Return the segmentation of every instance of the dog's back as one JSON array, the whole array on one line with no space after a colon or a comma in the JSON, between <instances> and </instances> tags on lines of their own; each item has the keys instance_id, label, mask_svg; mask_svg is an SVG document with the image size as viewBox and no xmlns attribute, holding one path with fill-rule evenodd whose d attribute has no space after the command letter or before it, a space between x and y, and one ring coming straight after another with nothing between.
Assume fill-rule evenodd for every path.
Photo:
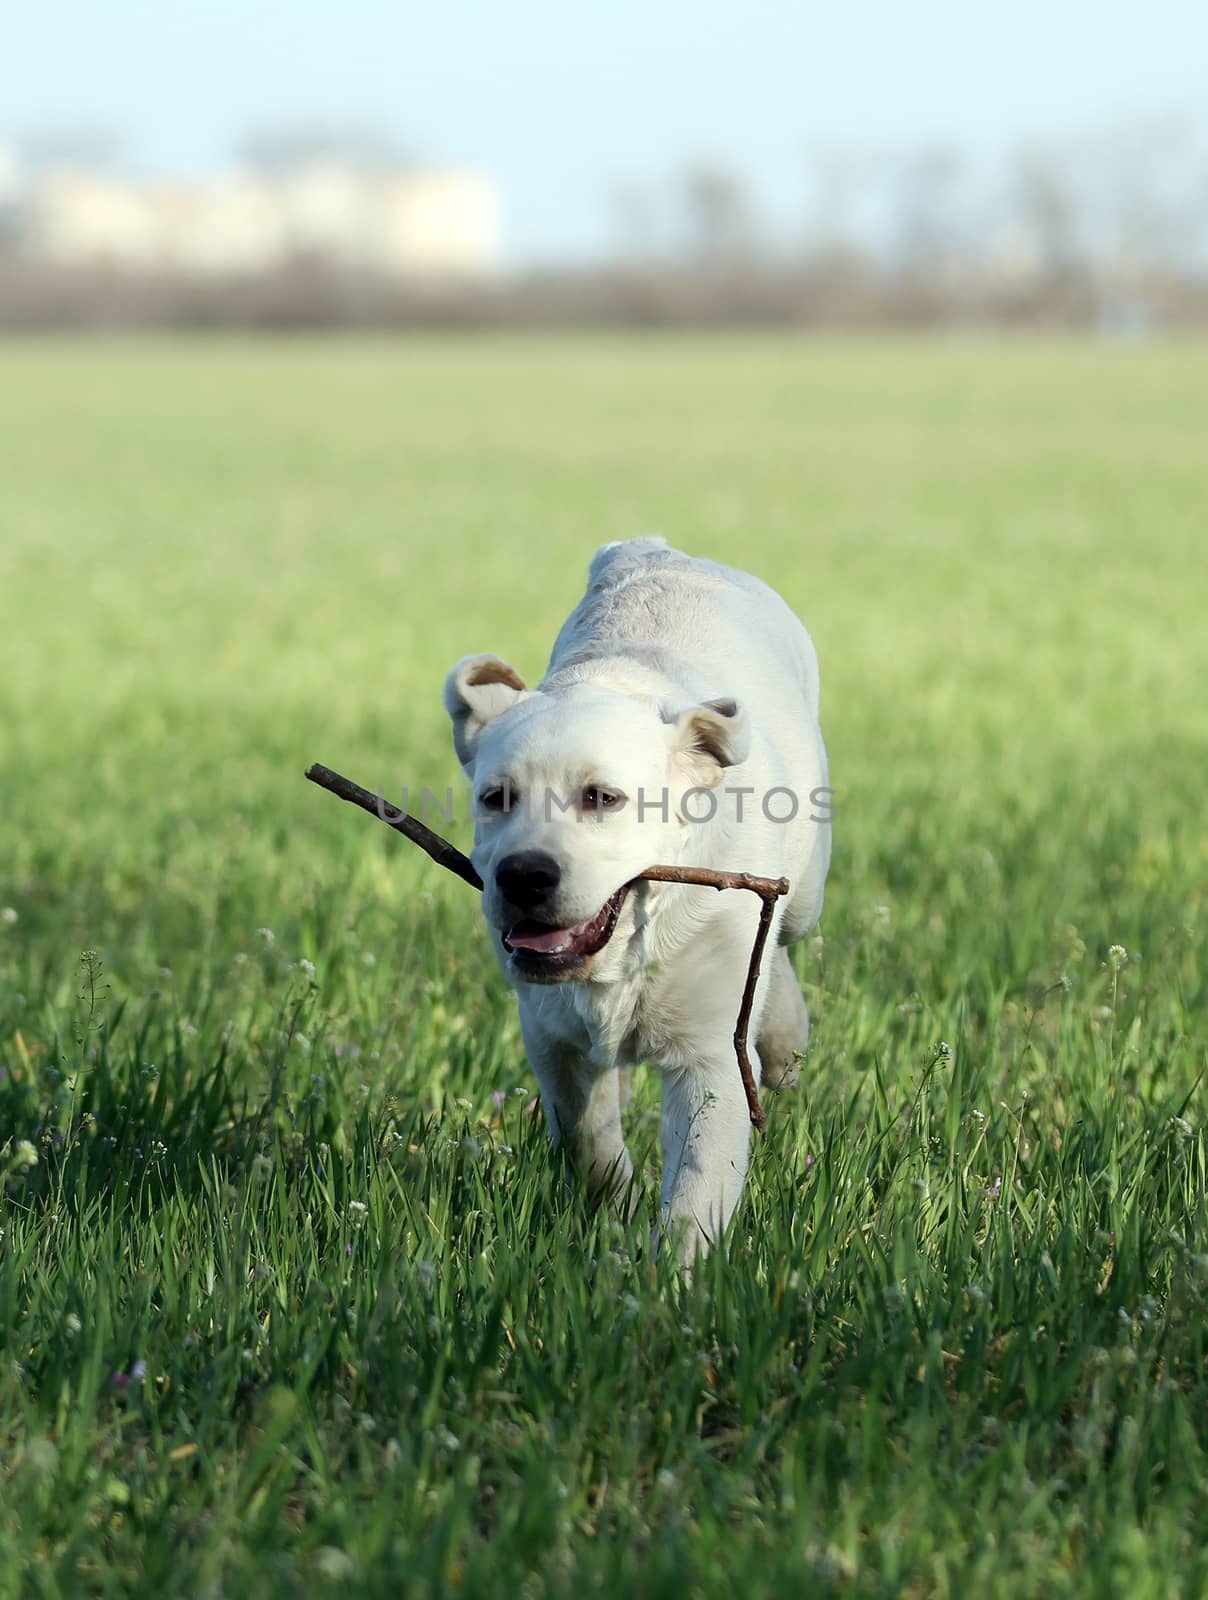
<instances>
[{"instance_id":1,"label":"dog's back","mask_svg":"<svg viewBox=\"0 0 1208 1600\"><path fill-rule=\"evenodd\" d=\"M791 722L795 707L783 702L785 691L804 698L812 723L817 724L819 704L817 657L807 631L775 590L750 574L673 549L661 538L650 537L606 544L595 553L589 569L587 593L561 629L550 657L549 675L573 663L625 655L654 665L695 696L734 695L744 699L747 683L759 686L754 702L771 710L777 703Z\"/></svg>"}]
</instances>

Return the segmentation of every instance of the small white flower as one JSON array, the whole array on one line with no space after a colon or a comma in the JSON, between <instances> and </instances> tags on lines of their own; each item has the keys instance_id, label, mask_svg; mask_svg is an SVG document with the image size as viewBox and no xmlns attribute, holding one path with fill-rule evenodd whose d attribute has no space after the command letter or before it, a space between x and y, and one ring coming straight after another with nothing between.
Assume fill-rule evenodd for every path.
<instances>
[{"instance_id":1,"label":"small white flower","mask_svg":"<svg viewBox=\"0 0 1208 1600\"><path fill-rule=\"evenodd\" d=\"M15 924L18 919L18 912L14 907L6 906L0 909L0 922L9 925Z\"/></svg>"},{"instance_id":2,"label":"small white flower","mask_svg":"<svg viewBox=\"0 0 1208 1600\"><path fill-rule=\"evenodd\" d=\"M1114 943L1108 950L1108 963L1113 970L1117 970L1128 962L1128 954L1125 947Z\"/></svg>"},{"instance_id":3,"label":"small white flower","mask_svg":"<svg viewBox=\"0 0 1208 1600\"><path fill-rule=\"evenodd\" d=\"M357 1200L349 1201L349 1213L355 1223L361 1223L368 1214L368 1207L366 1203Z\"/></svg>"},{"instance_id":4,"label":"small white flower","mask_svg":"<svg viewBox=\"0 0 1208 1600\"><path fill-rule=\"evenodd\" d=\"M275 942L275 935L271 929L267 927L260 927L256 931L258 937L263 941L266 946L272 946Z\"/></svg>"},{"instance_id":5,"label":"small white flower","mask_svg":"<svg viewBox=\"0 0 1208 1600\"><path fill-rule=\"evenodd\" d=\"M39 1160L36 1148L29 1140L20 1140L16 1146L15 1157L18 1165L27 1168L31 1168L37 1165Z\"/></svg>"},{"instance_id":6,"label":"small white flower","mask_svg":"<svg viewBox=\"0 0 1208 1600\"><path fill-rule=\"evenodd\" d=\"M323 1546L318 1551L316 1557L316 1565L320 1573L331 1582L337 1583L349 1580L356 1571L355 1561L343 1550L335 1546Z\"/></svg>"},{"instance_id":7,"label":"small white flower","mask_svg":"<svg viewBox=\"0 0 1208 1600\"><path fill-rule=\"evenodd\" d=\"M314 977L316 970L315 964L307 958L301 958L297 963L297 967L302 973L308 977Z\"/></svg>"},{"instance_id":8,"label":"small white flower","mask_svg":"<svg viewBox=\"0 0 1208 1600\"><path fill-rule=\"evenodd\" d=\"M80 1318L74 1313L68 1313L64 1319L64 1327L69 1336L74 1337L80 1333L82 1328L82 1324Z\"/></svg>"}]
</instances>

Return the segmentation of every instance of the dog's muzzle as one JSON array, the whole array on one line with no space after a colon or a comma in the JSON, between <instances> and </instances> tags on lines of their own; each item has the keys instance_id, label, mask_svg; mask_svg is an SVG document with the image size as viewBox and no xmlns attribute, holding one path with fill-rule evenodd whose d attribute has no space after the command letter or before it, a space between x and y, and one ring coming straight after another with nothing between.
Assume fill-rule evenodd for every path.
<instances>
[{"instance_id":1,"label":"dog's muzzle","mask_svg":"<svg viewBox=\"0 0 1208 1600\"><path fill-rule=\"evenodd\" d=\"M526 981L553 982L584 976L592 958L608 943L614 932L629 886L624 884L605 903L593 918L569 927L557 927L530 919L520 920L503 935L503 946L510 954L514 971Z\"/></svg>"}]
</instances>

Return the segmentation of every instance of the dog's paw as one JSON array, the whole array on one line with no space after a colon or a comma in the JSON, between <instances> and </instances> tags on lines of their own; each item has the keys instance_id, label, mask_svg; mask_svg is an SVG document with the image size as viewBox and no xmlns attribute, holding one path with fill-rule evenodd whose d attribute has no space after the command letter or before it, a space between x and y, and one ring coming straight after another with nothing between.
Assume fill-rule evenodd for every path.
<instances>
[{"instance_id":1,"label":"dog's paw","mask_svg":"<svg viewBox=\"0 0 1208 1600\"><path fill-rule=\"evenodd\" d=\"M806 1054L802 1051L794 1051L787 1059L778 1064L773 1062L765 1063L762 1076L761 1086L775 1093L783 1092L796 1087Z\"/></svg>"}]
</instances>

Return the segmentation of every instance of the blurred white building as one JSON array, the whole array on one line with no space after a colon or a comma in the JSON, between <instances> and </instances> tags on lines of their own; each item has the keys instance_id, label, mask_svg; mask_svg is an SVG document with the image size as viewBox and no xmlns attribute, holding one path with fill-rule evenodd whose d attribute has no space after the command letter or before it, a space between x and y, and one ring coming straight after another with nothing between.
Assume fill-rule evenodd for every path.
<instances>
[{"instance_id":1,"label":"blurred white building","mask_svg":"<svg viewBox=\"0 0 1208 1600\"><path fill-rule=\"evenodd\" d=\"M21 218L21 201L22 191L20 166L14 152L0 143L0 248L17 237Z\"/></svg>"},{"instance_id":2,"label":"blurred white building","mask_svg":"<svg viewBox=\"0 0 1208 1600\"><path fill-rule=\"evenodd\" d=\"M495 184L476 172L364 168L332 161L316 161L283 172L244 171L196 181L134 180L78 168L49 170L30 184L25 194L24 246L34 256L64 266L192 275L256 274L308 260L400 278L478 277L489 273L497 263L500 206Z\"/></svg>"}]
</instances>

